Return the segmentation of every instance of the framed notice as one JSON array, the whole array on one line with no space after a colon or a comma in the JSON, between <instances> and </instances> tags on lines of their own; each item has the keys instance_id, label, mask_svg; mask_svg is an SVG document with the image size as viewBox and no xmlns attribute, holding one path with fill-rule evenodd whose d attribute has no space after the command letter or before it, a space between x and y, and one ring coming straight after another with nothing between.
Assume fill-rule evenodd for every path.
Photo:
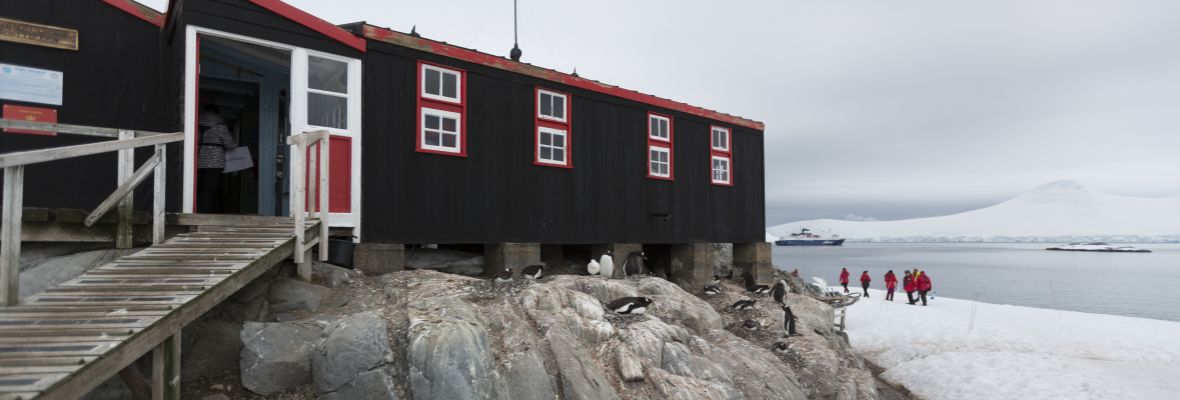
<instances>
[{"instance_id":1,"label":"framed notice","mask_svg":"<svg viewBox=\"0 0 1180 400\"><path fill-rule=\"evenodd\" d=\"M64 84L64 73L57 71L0 63L0 99L56 105L62 105L62 96Z\"/></svg>"},{"instance_id":2,"label":"framed notice","mask_svg":"<svg viewBox=\"0 0 1180 400\"><path fill-rule=\"evenodd\" d=\"M57 110L48 108L30 107L17 105L5 104L2 107L2 118L8 120L54 123L58 122ZM15 133L39 135L50 136L56 136L56 132L20 129L9 129L2 130L6 133Z\"/></svg>"},{"instance_id":3,"label":"framed notice","mask_svg":"<svg viewBox=\"0 0 1180 400\"><path fill-rule=\"evenodd\" d=\"M70 50L78 50L79 35L77 30L38 24L6 18L0 18L0 40L25 44Z\"/></svg>"}]
</instances>

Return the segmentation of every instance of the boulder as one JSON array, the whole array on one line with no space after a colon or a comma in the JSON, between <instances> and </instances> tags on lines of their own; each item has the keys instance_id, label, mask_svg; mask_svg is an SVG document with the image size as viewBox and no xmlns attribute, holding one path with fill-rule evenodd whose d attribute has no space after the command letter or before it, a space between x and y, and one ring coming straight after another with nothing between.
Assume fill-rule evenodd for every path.
<instances>
[{"instance_id":1,"label":"boulder","mask_svg":"<svg viewBox=\"0 0 1180 400\"><path fill-rule=\"evenodd\" d=\"M212 318L203 318L185 327L181 336L183 342L181 362L182 379L186 382L202 379L220 374L237 367L239 363L239 355L243 347L242 342L239 338L242 329L240 325Z\"/></svg>"},{"instance_id":2,"label":"boulder","mask_svg":"<svg viewBox=\"0 0 1180 400\"><path fill-rule=\"evenodd\" d=\"M444 399L455 400L496 398L498 394L495 379L495 363L487 332L478 316L479 312L468 303L450 296L426 300L414 301L407 304L409 322L407 357L409 372L409 387L414 399Z\"/></svg>"},{"instance_id":3,"label":"boulder","mask_svg":"<svg viewBox=\"0 0 1180 400\"><path fill-rule=\"evenodd\" d=\"M375 400L399 400L392 376L392 373L385 368L380 368L360 373L333 392L321 394L320 399L325 400L352 400L356 399Z\"/></svg>"},{"instance_id":4,"label":"boulder","mask_svg":"<svg viewBox=\"0 0 1180 400\"><path fill-rule=\"evenodd\" d=\"M248 322L243 325L240 335L242 346L239 368L243 387L255 393L266 395L303 385L311 382L311 364L309 355L320 339L321 327L310 322L266 323Z\"/></svg>"},{"instance_id":5,"label":"boulder","mask_svg":"<svg viewBox=\"0 0 1180 400\"><path fill-rule=\"evenodd\" d=\"M313 263L312 274L312 282L330 288L335 288L341 286L354 284L363 277L362 273L358 271L341 267L335 265L316 261Z\"/></svg>"},{"instance_id":6,"label":"boulder","mask_svg":"<svg viewBox=\"0 0 1180 400\"><path fill-rule=\"evenodd\" d=\"M393 361L387 324L376 311L371 311L353 315L337 320L324 329L321 335L322 341L311 354L312 376L317 392L323 394L337 391L354 379L371 371L384 372L384 366ZM369 373L371 382L354 385L353 390L371 386L382 381Z\"/></svg>"},{"instance_id":7,"label":"boulder","mask_svg":"<svg viewBox=\"0 0 1180 400\"><path fill-rule=\"evenodd\" d=\"M324 287L290 278L283 278L278 280L271 286L267 296L270 304L269 311L274 314L298 311L315 312L319 307L322 298L328 295L330 291Z\"/></svg>"}]
</instances>

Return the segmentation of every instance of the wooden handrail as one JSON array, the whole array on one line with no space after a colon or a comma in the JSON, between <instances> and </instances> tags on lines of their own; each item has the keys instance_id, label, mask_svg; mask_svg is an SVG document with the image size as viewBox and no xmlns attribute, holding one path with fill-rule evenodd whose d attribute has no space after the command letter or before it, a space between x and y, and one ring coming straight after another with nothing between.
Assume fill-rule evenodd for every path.
<instances>
[{"instance_id":1,"label":"wooden handrail","mask_svg":"<svg viewBox=\"0 0 1180 400\"><path fill-rule=\"evenodd\" d=\"M129 193L130 193L151 174L160 161L160 155L154 155L138 169L134 173L129 180L125 181L85 218L84 222L87 227L91 226L108 211L112 208Z\"/></svg>"},{"instance_id":2,"label":"wooden handrail","mask_svg":"<svg viewBox=\"0 0 1180 400\"><path fill-rule=\"evenodd\" d=\"M310 280L311 266L306 257L310 245L305 243L305 213L307 215L306 192L317 193L317 180L307 180L308 166L318 164L318 195L315 201L320 226L318 242L321 261L326 261L328 254L329 202L329 159L330 133L325 129L288 136L287 142L290 147L291 170L292 174L290 196L291 213L294 220L294 230L297 246L293 257L297 265L298 274L302 279ZM314 144L319 144L319 154L311 153L306 167L303 159L308 147ZM309 187L305 188L305 179Z\"/></svg>"},{"instance_id":3,"label":"wooden handrail","mask_svg":"<svg viewBox=\"0 0 1180 400\"><path fill-rule=\"evenodd\" d=\"M122 150L133 149L139 147L183 141L184 133L178 133L155 135L130 139L109 141L36 150L0 154L0 168L13 167L59 160Z\"/></svg>"},{"instance_id":4,"label":"wooden handrail","mask_svg":"<svg viewBox=\"0 0 1180 400\"><path fill-rule=\"evenodd\" d=\"M114 138L120 138L120 131L128 131L119 129L109 128L93 127L77 125L39 122L5 119L0 119L0 129L20 129L45 131L87 136ZM165 135L170 133L153 132L149 131L130 131L134 133L135 137L142 137L158 135Z\"/></svg>"}]
</instances>

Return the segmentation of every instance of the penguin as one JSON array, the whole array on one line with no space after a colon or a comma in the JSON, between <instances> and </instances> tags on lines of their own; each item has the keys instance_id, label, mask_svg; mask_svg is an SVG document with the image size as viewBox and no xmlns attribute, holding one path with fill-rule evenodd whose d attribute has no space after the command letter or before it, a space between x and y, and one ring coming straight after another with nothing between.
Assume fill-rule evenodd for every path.
<instances>
[{"instance_id":1,"label":"penguin","mask_svg":"<svg viewBox=\"0 0 1180 400\"><path fill-rule=\"evenodd\" d=\"M587 273L590 275L598 275L601 268L599 264L596 260L591 259L587 265Z\"/></svg>"},{"instance_id":2,"label":"penguin","mask_svg":"<svg viewBox=\"0 0 1180 400\"><path fill-rule=\"evenodd\" d=\"M721 281L721 279L720 275L714 274L712 281L711 280L710 285L719 285Z\"/></svg>"},{"instance_id":3,"label":"penguin","mask_svg":"<svg viewBox=\"0 0 1180 400\"><path fill-rule=\"evenodd\" d=\"M644 251L637 251L629 254L624 261L623 270L625 277L639 275L642 273L644 263L647 259Z\"/></svg>"},{"instance_id":4,"label":"penguin","mask_svg":"<svg viewBox=\"0 0 1180 400\"><path fill-rule=\"evenodd\" d=\"M730 268L727 274L726 279L731 280L735 279L734 278L734 272L732 268Z\"/></svg>"},{"instance_id":5,"label":"penguin","mask_svg":"<svg viewBox=\"0 0 1180 400\"><path fill-rule=\"evenodd\" d=\"M771 295L776 303L784 304L784 298L786 290L785 281L780 280L779 282L775 284L771 291Z\"/></svg>"},{"instance_id":6,"label":"penguin","mask_svg":"<svg viewBox=\"0 0 1180 400\"><path fill-rule=\"evenodd\" d=\"M739 311L750 309L754 308L756 300L752 299L744 299L736 302L730 306L731 309Z\"/></svg>"},{"instance_id":7,"label":"penguin","mask_svg":"<svg viewBox=\"0 0 1180 400\"><path fill-rule=\"evenodd\" d=\"M607 303L606 307L617 314L641 314L645 313L647 307L653 303L653 299L646 297L623 297Z\"/></svg>"},{"instance_id":8,"label":"penguin","mask_svg":"<svg viewBox=\"0 0 1180 400\"><path fill-rule=\"evenodd\" d=\"M743 284L748 290L752 286L756 285L757 283L755 280L754 276L750 271L745 271L742 275Z\"/></svg>"},{"instance_id":9,"label":"penguin","mask_svg":"<svg viewBox=\"0 0 1180 400\"><path fill-rule=\"evenodd\" d=\"M771 349L777 354L784 354L788 353L788 346L786 342L779 341L773 344Z\"/></svg>"},{"instance_id":10,"label":"penguin","mask_svg":"<svg viewBox=\"0 0 1180 400\"><path fill-rule=\"evenodd\" d=\"M601 273L605 278L609 279L613 278L614 266L613 255L612 251L608 251L600 257L599 262Z\"/></svg>"},{"instance_id":11,"label":"penguin","mask_svg":"<svg viewBox=\"0 0 1180 400\"><path fill-rule=\"evenodd\" d=\"M770 286L764 285L752 285L748 287L747 286L747 290L756 294L765 294L771 291Z\"/></svg>"},{"instance_id":12,"label":"penguin","mask_svg":"<svg viewBox=\"0 0 1180 400\"><path fill-rule=\"evenodd\" d=\"M495 277L494 282L499 283L505 283L513 281L513 273L510 268L506 268L502 271Z\"/></svg>"},{"instance_id":13,"label":"penguin","mask_svg":"<svg viewBox=\"0 0 1180 400\"><path fill-rule=\"evenodd\" d=\"M743 327L747 330L752 331L756 331L761 328L761 324L758 321L754 320L745 320L743 324Z\"/></svg>"},{"instance_id":14,"label":"penguin","mask_svg":"<svg viewBox=\"0 0 1180 400\"><path fill-rule=\"evenodd\" d=\"M783 304L782 309L784 312L784 331L786 332L786 336L797 336L801 335L795 331L795 324L796 318L789 306Z\"/></svg>"},{"instance_id":15,"label":"penguin","mask_svg":"<svg viewBox=\"0 0 1180 400\"><path fill-rule=\"evenodd\" d=\"M721 288L717 285L706 285L704 288L704 293L707 295L717 295L722 293Z\"/></svg>"},{"instance_id":16,"label":"penguin","mask_svg":"<svg viewBox=\"0 0 1180 400\"><path fill-rule=\"evenodd\" d=\"M533 280L538 280L542 278L544 270L544 265L540 264L536 264L525 267L520 274L526 279Z\"/></svg>"}]
</instances>

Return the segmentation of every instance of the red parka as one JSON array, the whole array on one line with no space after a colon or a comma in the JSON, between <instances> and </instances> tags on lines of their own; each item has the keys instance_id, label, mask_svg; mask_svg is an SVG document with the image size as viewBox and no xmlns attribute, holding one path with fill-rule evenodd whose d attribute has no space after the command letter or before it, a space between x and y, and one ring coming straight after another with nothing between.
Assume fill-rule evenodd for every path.
<instances>
[{"instance_id":1,"label":"red parka","mask_svg":"<svg viewBox=\"0 0 1180 400\"><path fill-rule=\"evenodd\" d=\"M869 274L865 272L861 274L860 281L863 283L861 284L871 282L871 278Z\"/></svg>"},{"instance_id":2,"label":"red parka","mask_svg":"<svg viewBox=\"0 0 1180 400\"><path fill-rule=\"evenodd\" d=\"M845 269L841 272L839 279L841 284L847 284L849 281L849 276L850 276L849 272Z\"/></svg>"},{"instance_id":3,"label":"red parka","mask_svg":"<svg viewBox=\"0 0 1180 400\"><path fill-rule=\"evenodd\" d=\"M916 290L916 285L913 279L913 275L906 275L903 280L903 287L904 291L908 292L912 292Z\"/></svg>"},{"instance_id":4,"label":"red parka","mask_svg":"<svg viewBox=\"0 0 1180 400\"><path fill-rule=\"evenodd\" d=\"M886 288L891 290L896 288L897 282L896 276L892 272L888 272L884 277Z\"/></svg>"},{"instance_id":5,"label":"red parka","mask_svg":"<svg viewBox=\"0 0 1180 400\"><path fill-rule=\"evenodd\" d=\"M919 276L917 280L917 290L921 292L928 291L932 289L932 284L930 279L928 275L923 271Z\"/></svg>"}]
</instances>

